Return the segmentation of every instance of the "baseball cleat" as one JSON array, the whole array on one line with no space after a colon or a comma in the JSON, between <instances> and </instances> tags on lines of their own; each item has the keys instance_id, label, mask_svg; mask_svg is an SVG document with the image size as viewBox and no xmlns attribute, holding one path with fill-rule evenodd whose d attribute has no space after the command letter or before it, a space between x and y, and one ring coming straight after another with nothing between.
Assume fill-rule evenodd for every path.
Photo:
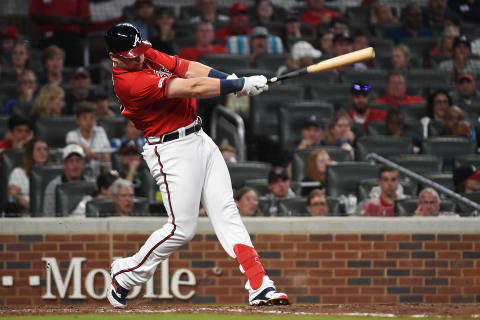
<instances>
[{"instance_id":1,"label":"baseball cleat","mask_svg":"<svg viewBox=\"0 0 480 320\"><path fill-rule=\"evenodd\" d=\"M290 305L287 294L278 291L273 287L267 287L255 296L254 297L250 297L249 301L249 305L252 306L276 305Z\"/></svg>"},{"instance_id":2,"label":"baseball cleat","mask_svg":"<svg viewBox=\"0 0 480 320\"><path fill-rule=\"evenodd\" d=\"M125 289L119 285L117 281L113 279L107 291L107 297L111 305L115 308L125 308L127 304L126 298L128 294L128 290Z\"/></svg>"}]
</instances>

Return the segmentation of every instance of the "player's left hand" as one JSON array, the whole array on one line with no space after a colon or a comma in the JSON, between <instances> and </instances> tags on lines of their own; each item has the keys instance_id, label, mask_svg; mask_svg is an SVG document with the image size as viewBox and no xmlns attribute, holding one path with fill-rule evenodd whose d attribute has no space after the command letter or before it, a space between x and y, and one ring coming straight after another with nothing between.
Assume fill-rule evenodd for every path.
<instances>
[{"instance_id":1,"label":"player's left hand","mask_svg":"<svg viewBox=\"0 0 480 320\"><path fill-rule=\"evenodd\" d=\"M267 79L264 75L258 75L256 76L244 77L245 81L244 87L243 87L241 91L237 92L237 97L239 96L243 96L247 95L250 96L254 96L258 95L263 92L268 90Z\"/></svg>"}]
</instances>

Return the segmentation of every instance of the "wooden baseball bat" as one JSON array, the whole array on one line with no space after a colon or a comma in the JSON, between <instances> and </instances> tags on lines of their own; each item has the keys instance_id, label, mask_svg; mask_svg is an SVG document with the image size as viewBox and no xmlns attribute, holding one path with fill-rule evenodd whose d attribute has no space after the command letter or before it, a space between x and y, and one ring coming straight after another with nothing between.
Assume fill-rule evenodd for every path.
<instances>
[{"instance_id":1,"label":"wooden baseball bat","mask_svg":"<svg viewBox=\"0 0 480 320\"><path fill-rule=\"evenodd\" d=\"M288 79L296 77L302 75L315 73L338 68L349 65L354 63L366 61L373 59L375 55L374 49L371 47L363 49L322 61L318 63L284 74L278 77L274 77L267 81L267 84L274 83L280 80Z\"/></svg>"}]
</instances>

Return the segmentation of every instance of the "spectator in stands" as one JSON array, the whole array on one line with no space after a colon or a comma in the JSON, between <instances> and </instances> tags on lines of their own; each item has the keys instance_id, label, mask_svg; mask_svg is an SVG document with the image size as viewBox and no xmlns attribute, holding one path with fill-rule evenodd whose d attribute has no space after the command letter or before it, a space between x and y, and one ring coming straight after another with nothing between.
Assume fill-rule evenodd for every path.
<instances>
[{"instance_id":1,"label":"spectator in stands","mask_svg":"<svg viewBox=\"0 0 480 320\"><path fill-rule=\"evenodd\" d=\"M457 76L455 83L456 90L451 94L454 104L455 104L461 107L474 105L476 106L480 106L480 91L476 87L476 83L475 79L472 74L466 73L462 73Z\"/></svg>"},{"instance_id":2,"label":"spectator in stands","mask_svg":"<svg viewBox=\"0 0 480 320\"><path fill-rule=\"evenodd\" d=\"M174 28L175 20L175 16L171 8L167 7L160 8L160 10L156 18L154 27L151 31L151 36L150 40L153 48L162 52L172 55L178 52L179 50L175 44L174 40L177 35Z\"/></svg>"},{"instance_id":3,"label":"spectator in stands","mask_svg":"<svg viewBox=\"0 0 480 320\"><path fill-rule=\"evenodd\" d=\"M64 90L56 84L47 84L41 88L37 97L34 102L33 110L32 111L32 115L34 118L41 117L56 117L61 115L62 110L65 105L65 97Z\"/></svg>"},{"instance_id":4,"label":"spectator in stands","mask_svg":"<svg viewBox=\"0 0 480 320\"><path fill-rule=\"evenodd\" d=\"M458 168L454 170L453 179L455 188L455 192L460 193L467 193L480 192L480 171L476 169L472 164L467 166L463 166Z\"/></svg>"},{"instance_id":5,"label":"spectator in stands","mask_svg":"<svg viewBox=\"0 0 480 320\"><path fill-rule=\"evenodd\" d=\"M324 4L326 0L307 0L307 7L306 11L301 14L301 20L302 22L311 24L315 29L319 23L329 23L332 19L342 17L341 13L331 10L325 8Z\"/></svg>"},{"instance_id":6,"label":"spectator in stands","mask_svg":"<svg viewBox=\"0 0 480 320\"><path fill-rule=\"evenodd\" d=\"M302 39L301 25L299 16L295 13L288 13L284 21L284 26L282 39L285 50L290 50L294 44Z\"/></svg>"},{"instance_id":7,"label":"spectator in stands","mask_svg":"<svg viewBox=\"0 0 480 320\"><path fill-rule=\"evenodd\" d=\"M348 114L352 119L354 123L363 125L364 132L369 122L385 120L387 115L386 111L370 107L369 105L370 99L371 86L367 84L363 83L353 83L351 90L351 100L353 105L353 109L348 110Z\"/></svg>"},{"instance_id":8,"label":"spectator in stands","mask_svg":"<svg viewBox=\"0 0 480 320\"><path fill-rule=\"evenodd\" d=\"M149 29L153 28L154 18L154 8L152 0L135 0L134 7L135 20L131 23L139 30L142 39L149 39Z\"/></svg>"},{"instance_id":9,"label":"spectator in stands","mask_svg":"<svg viewBox=\"0 0 480 320\"><path fill-rule=\"evenodd\" d=\"M96 185L97 187L93 194L84 196L80 202L77 205L70 215L72 217L86 217L86 205L88 201L95 199L99 199L112 198L112 186L115 181L119 178L118 172L111 170L113 171L106 172L99 175L96 180Z\"/></svg>"},{"instance_id":10,"label":"spectator in stands","mask_svg":"<svg viewBox=\"0 0 480 320\"><path fill-rule=\"evenodd\" d=\"M13 46L11 55L10 64L2 70L2 76L3 80L12 81L17 81L21 74L30 67L30 55L27 42L23 41L17 41Z\"/></svg>"},{"instance_id":11,"label":"spectator in stands","mask_svg":"<svg viewBox=\"0 0 480 320\"><path fill-rule=\"evenodd\" d=\"M134 140L128 140L123 143L118 153L119 158L121 167L119 169L120 177L127 180L131 182L136 190L136 191L140 191L139 189L142 183L141 174L145 169L144 162L142 162L141 152L142 149L138 148Z\"/></svg>"},{"instance_id":12,"label":"spectator in stands","mask_svg":"<svg viewBox=\"0 0 480 320\"><path fill-rule=\"evenodd\" d=\"M67 59L66 64L70 66L79 66L83 65L83 55L84 51L83 42L84 36L86 32L86 28L90 21L90 10L88 0L70 0L72 1L56 0L47 1L39 0L31 0L29 7L29 15L36 24L41 36L40 43L40 47L44 48L54 44L59 46L67 52Z\"/></svg>"},{"instance_id":13,"label":"spectator in stands","mask_svg":"<svg viewBox=\"0 0 480 320\"><path fill-rule=\"evenodd\" d=\"M431 121L443 121L448 110L453 104L452 99L446 90L438 89L429 96L427 106L426 105L427 116L422 118L421 121L423 129L423 135L426 139L428 136L428 126Z\"/></svg>"},{"instance_id":14,"label":"spectator in stands","mask_svg":"<svg viewBox=\"0 0 480 320\"><path fill-rule=\"evenodd\" d=\"M32 125L30 121L26 118L18 115L14 115L9 118L8 124L8 130L4 137L4 139L0 141L0 151L4 150L15 149L20 149L24 148L25 144L33 139Z\"/></svg>"},{"instance_id":15,"label":"spectator in stands","mask_svg":"<svg viewBox=\"0 0 480 320\"><path fill-rule=\"evenodd\" d=\"M308 194L307 201L307 212L312 216L328 216L328 209L329 211L327 198L322 190L318 189L314 189Z\"/></svg>"},{"instance_id":16,"label":"spectator in stands","mask_svg":"<svg viewBox=\"0 0 480 320\"><path fill-rule=\"evenodd\" d=\"M415 146L420 147L421 145L422 137L415 132L405 130L405 121L403 116L401 112L396 109L392 109L387 113L386 122L386 134L388 135L402 137L400 136L408 137L412 142Z\"/></svg>"},{"instance_id":17,"label":"spectator in stands","mask_svg":"<svg viewBox=\"0 0 480 320\"><path fill-rule=\"evenodd\" d=\"M341 33L335 35L333 41L333 52L335 56L338 56L349 53L353 51L353 39L349 33ZM364 70L368 68L364 62L357 62L352 65L341 68L341 69L352 68L358 70ZM335 69L338 70L340 69Z\"/></svg>"},{"instance_id":18,"label":"spectator in stands","mask_svg":"<svg viewBox=\"0 0 480 320\"><path fill-rule=\"evenodd\" d=\"M224 146L220 146L219 149L226 163L233 163L237 162L237 150L233 147L230 145L222 145Z\"/></svg>"},{"instance_id":19,"label":"spectator in stands","mask_svg":"<svg viewBox=\"0 0 480 320\"><path fill-rule=\"evenodd\" d=\"M306 41L299 41L293 45L291 49L289 58L287 58L285 65L280 67L277 71L277 76L294 70L300 68L313 64L314 60L321 57L322 53L314 48L311 44Z\"/></svg>"},{"instance_id":20,"label":"spectator in stands","mask_svg":"<svg viewBox=\"0 0 480 320\"><path fill-rule=\"evenodd\" d=\"M423 26L422 17L421 11L418 5L414 3L409 3L404 10L404 22L402 26L398 27L394 27L387 30L384 36L391 39L396 43L401 42L406 39L417 37L429 37L433 36L431 30Z\"/></svg>"},{"instance_id":21,"label":"spectator in stands","mask_svg":"<svg viewBox=\"0 0 480 320\"><path fill-rule=\"evenodd\" d=\"M452 73L452 79L455 79L459 73L472 73L476 74L480 73L480 60L476 60L472 59L471 44L469 38L465 35L461 35L455 38L453 46L453 59L441 62L438 67L440 71L441 70Z\"/></svg>"},{"instance_id":22,"label":"spectator in stands","mask_svg":"<svg viewBox=\"0 0 480 320\"><path fill-rule=\"evenodd\" d=\"M370 199L360 204L362 216L379 216L390 217L394 216L395 201L406 197L402 193L398 193L397 190L399 183L398 171L390 167L385 167L385 166L379 169L378 180L380 187L380 194L370 194Z\"/></svg>"},{"instance_id":23,"label":"spectator in stands","mask_svg":"<svg viewBox=\"0 0 480 320\"><path fill-rule=\"evenodd\" d=\"M353 153L353 147L355 140L355 135L352 130L352 121L348 113L342 110L339 110L330 118L327 124L327 128L324 134L325 141L326 145L334 145L340 147Z\"/></svg>"},{"instance_id":24,"label":"spectator in stands","mask_svg":"<svg viewBox=\"0 0 480 320\"><path fill-rule=\"evenodd\" d=\"M110 154L103 152L110 148L109 140L103 127L97 125L97 119L95 113L95 107L92 103L86 102L82 102L77 105L76 112L76 121L78 128L67 133L66 140L66 144L76 144L81 146L86 156L85 157L89 167L93 170L93 177L96 177L102 171L107 171L110 167Z\"/></svg>"},{"instance_id":25,"label":"spectator in stands","mask_svg":"<svg viewBox=\"0 0 480 320\"><path fill-rule=\"evenodd\" d=\"M44 50L43 55L44 71L39 79L39 84L42 86L46 84L55 84L64 87L67 85L67 79L64 73L65 51L55 45L51 45Z\"/></svg>"},{"instance_id":26,"label":"spectator in stands","mask_svg":"<svg viewBox=\"0 0 480 320\"><path fill-rule=\"evenodd\" d=\"M201 15L199 16L192 17L190 20L191 23L209 22L213 24L216 23L226 23L229 21L229 17L221 14L217 13L217 0L197 0L196 2L197 8L201 11Z\"/></svg>"},{"instance_id":27,"label":"spectator in stands","mask_svg":"<svg viewBox=\"0 0 480 320\"><path fill-rule=\"evenodd\" d=\"M476 0L449 0L448 5L453 12L460 16L461 20L468 23L478 24L478 18L480 15L480 1Z\"/></svg>"},{"instance_id":28,"label":"spectator in stands","mask_svg":"<svg viewBox=\"0 0 480 320\"><path fill-rule=\"evenodd\" d=\"M29 176L31 169L35 166L45 165L49 159L48 147L45 141L41 139L33 139L25 144L25 152L23 158L23 162L21 166L15 168L11 173L8 180L9 210L8 212L23 213L28 213L30 209L30 197Z\"/></svg>"},{"instance_id":29,"label":"spectator in stands","mask_svg":"<svg viewBox=\"0 0 480 320\"><path fill-rule=\"evenodd\" d=\"M62 164L65 172L60 176L58 176L50 181L47 186L45 191L43 203L43 215L52 217L56 216L56 188L59 184L75 181L79 181L84 180L82 173L85 166L85 154L82 148L78 145L74 144L70 144L65 147L62 152Z\"/></svg>"},{"instance_id":30,"label":"spectator in stands","mask_svg":"<svg viewBox=\"0 0 480 320\"><path fill-rule=\"evenodd\" d=\"M120 216L128 216L133 213L134 199L134 193L133 186L131 182L127 180L119 178L113 183L112 188L112 197L114 201L115 205L115 213Z\"/></svg>"},{"instance_id":31,"label":"spectator in stands","mask_svg":"<svg viewBox=\"0 0 480 320\"><path fill-rule=\"evenodd\" d=\"M0 33L1 46L0 47L0 66L10 66L11 60L11 55L13 48L15 44L19 38L19 33L16 27L11 25L7 25Z\"/></svg>"},{"instance_id":32,"label":"spectator in stands","mask_svg":"<svg viewBox=\"0 0 480 320\"><path fill-rule=\"evenodd\" d=\"M457 106L451 106L447 111L444 116L443 123L444 121L444 130L441 135L465 137L471 140L476 140L476 134L474 129L469 127L471 126L465 120L464 111Z\"/></svg>"},{"instance_id":33,"label":"spectator in stands","mask_svg":"<svg viewBox=\"0 0 480 320\"><path fill-rule=\"evenodd\" d=\"M353 35L353 49L354 51L359 50L366 48L370 46L370 40L367 34L367 33L364 32L360 30L361 31L356 31Z\"/></svg>"},{"instance_id":34,"label":"spectator in stands","mask_svg":"<svg viewBox=\"0 0 480 320\"><path fill-rule=\"evenodd\" d=\"M226 26L217 30L214 36L223 43L225 43L228 37L240 35L250 35L251 31L248 21L248 9L246 5L242 2L238 2L233 4L230 11L230 18L229 25Z\"/></svg>"},{"instance_id":35,"label":"spectator in stands","mask_svg":"<svg viewBox=\"0 0 480 320\"><path fill-rule=\"evenodd\" d=\"M99 89L98 89L94 91L93 96L93 102L95 105L95 114L97 118L97 119L101 119L105 117L110 117L115 116L114 112L109 108L109 103L107 94L103 90Z\"/></svg>"},{"instance_id":36,"label":"spectator in stands","mask_svg":"<svg viewBox=\"0 0 480 320\"><path fill-rule=\"evenodd\" d=\"M141 131L137 129L134 125L132 121L125 117L124 122L124 135L120 138L111 139L110 142L112 148L119 150L124 143L129 141L133 141L136 147L141 151L144 145L145 145L146 141Z\"/></svg>"},{"instance_id":37,"label":"spectator in stands","mask_svg":"<svg viewBox=\"0 0 480 320\"><path fill-rule=\"evenodd\" d=\"M420 96L416 95L406 95L406 85L405 76L401 72L393 70L395 71L390 72L388 76L385 88L385 95L375 100L376 103L380 103L391 104L396 110L400 105L407 104L412 104L425 103L424 99Z\"/></svg>"},{"instance_id":38,"label":"spectator in stands","mask_svg":"<svg viewBox=\"0 0 480 320\"><path fill-rule=\"evenodd\" d=\"M304 124L301 131L302 140L300 142L297 146L297 150L303 149L305 148L314 147L322 145L323 141L323 124L315 115L311 115L308 119Z\"/></svg>"},{"instance_id":39,"label":"spectator in stands","mask_svg":"<svg viewBox=\"0 0 480 320\"><path fill-rule=\"evenodd\" d=\"M402 44L398 44L392 48L392 58L391 63L394 70L402 71L406 71L410 68L410 64L411 52L410 50L406 45Z\"/></svg>"},{"instance_id":40,"label":"spectator in stands","mask_svg":"<svg viewBox=\"0 0 480 320\"><path fill-rule=\"evenodd\" d=\"M264 216L259 210L258 203L258 197L254 189L247 187L243 187L235 193L234 198L238 209L241 216Z\"/></svg>"},{"instance_id":41,"label":"spectator in stands","mask_svg":"<svg viewBox=\"0 0 480 320\"><path fill-rule=\"evenodd\" d=\"M6 101L5 106L4 113L7 115L11 115L14 111L15 107L22 103L27 103L32 104L34 96L36 92L37 88L36 74L32 71L27 69L17 80L17 91L16 96L11 98ZM28 116L26 113L24 116Z\"/></svg>"},{"instance_id":42,"label":"spectator in stands","mask_svg":"<svg viewBox=\"0 0 480 320\"><path fill-rule=\"evenodd\" d=\"M456 14L450 10L447 6L447 0L429 0L427 7L423 8L422 13L422 18L423 22L426 27L431 29L435 28L438 29L443 27L446 16L453 16Z\"/></svg>"},{"instance_id":43,"label":"spectator in stands","mask_svg":"<svg viewBox=\"0 0 480 320\"><path fill-rule=\"evenodd\" d=\"M269 33L268 35L268 30L264 27L259 26L252 29L252 32L250 36L250 48L249 63L250 67L255 67L255 58L260 55L267 53L268 39Z\"/></svg>"},{"instance_id":44,"label":"spectator in stands","mask_svg":"<svg viewBox=\"0 0 480 320\"><path fill-rule=\"evenodd\" d=\"M453 53L453 49L454 39L460 35L459 27L451 25L445 27L443 33L442 37L438 46L429 51L428 55L430 60L430 65L433 65L433 61L439 54L444 55L449 55Z\"/></svg>"},{"instance_id":45,"label":"spectator in stands","mask_svg":"<svg viewBox=\"0 0 480 320\"><path fill-rule=\"evenodd\" d=\"M89 102L94 100L94 90L91 86L91 79L88 70L82 67L78 67L70 80L71 88L67 91L65 99L66 107L62 111L63 114L71 115L75 114L76 107L79 103L89 101Z\"/></svg>"},{"instance_id":46,"label":"spectator in stands","mask_svg":"<svg viewBox=\"0 0 480 320\"><path fill-rule=\"evenodd\" d=\"M330 31L335 35L347 33L350 34L350 28L347 20L342 17L338 17L331 20L330 25Z\"/></svg>"},{"instance_id":47,"label":"spectator in stands","mask_svg":"<svg viewBox=\"0 0 480 320\"><path fill-rule=\"evenodd\" d=\"M265 216L278 216L279 212L279 201L285 199L295 197L295 193L290 189L291 181L289 177L285 168L281 167L275 167L269 172L268 181L268 189L272 192L266 195L268 202L264 211Z\"/></svg>"},{"instance_id":48,"label":"spectator in stands","mask_svg":"<svg viewBox=\"0 0 480 320\"><path fill-rule=\"evenodd\" d=\"M334 52L333 48L333 44L334 34L329 31L321 33L317 33L317 37L315 42L317 47L325 57L333 57Z\"/></svg>"},{"instance_id":49,"label":"spectator in stands","mask_svg":"<svg viewBox=\"0 0 480 320\"><path fill-rule=\"evenodd\" d=\"M255 2L254 13L253 25L260 26L264 26L274 21L275 19L276 14L275 9L273 5L270 0L256 0Z\"/></svg>"},{"instance_id":50,"label":"spectator in stands","mask_svg":"<svg viewBox=\"0 0 480 320\"><path fill-rule=\"evenodd\" d=\"M332 165L337 163L332 160L326 150L318 150L311 153L307 159L307 162L305 168L305 175L304 182L318 182L320 186L302 187L302 196L308 196L312 190L317 189L324 189L326 185L326 175L327 165Z\"/></svg>"},{"instance_id":51,"label":"spectator in stands","mask_svg":"<svg viewBox=\"0 0 480 320\"><path fill-rule=\"evenodd\" d=\"M377 1L371 6L370 15L370 24L373 25L378 25L376 24L385 25L394 24L398 23L398 19L393 15L392 10L390 6L387 2L381 1Z\"/></svg>"},{"instance_id":52,"label":"spectator in stands","mask_svg":"<svg viewBox=\"0 0 480 320\"><path fill-rule=\"evenodd\" d=\"M426 188L420 192L418 202L417 208L414 213L414 216L438 216L440 208L440 198L437 192L432 188Z\"/></svg>"},{"instance_id":53,"label":"spectator in stands","mask_svg":"<svg viewBox=\"0 0 480 320\"><path fill-rule=\"evenodd\" d=\"M209 54L222 53L227 53L227 51L223 45L212 44L215 36L213 23L209 22L201 22L197 24L196 35L196 42L194 46L187 46L183 48L179 55L182 58L192 61L198 61L201 55Z\"/></svg>"}]
</instances>

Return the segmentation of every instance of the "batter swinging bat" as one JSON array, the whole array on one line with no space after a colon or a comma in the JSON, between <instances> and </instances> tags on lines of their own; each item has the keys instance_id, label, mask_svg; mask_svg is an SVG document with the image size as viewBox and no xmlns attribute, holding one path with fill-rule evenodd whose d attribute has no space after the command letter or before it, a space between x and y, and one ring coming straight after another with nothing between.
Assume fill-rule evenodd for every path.
<instances>
[{"instance_id":1,"label":"batter swinging bat","mask_svg":"<svg viewBox=\"0 0 480 320\"><path fill-rule=\"evenodd\" d=\"M318 63L287 73L278 77L274 77L267 81L267 84L274 83L280 80L288 79L296 77L301 75L314 73L338 68L355 63L360 62L371 60L375 57L375 53L372 47L367 48L363 49L322 61Z\"/></svg>"}]
</instances>

